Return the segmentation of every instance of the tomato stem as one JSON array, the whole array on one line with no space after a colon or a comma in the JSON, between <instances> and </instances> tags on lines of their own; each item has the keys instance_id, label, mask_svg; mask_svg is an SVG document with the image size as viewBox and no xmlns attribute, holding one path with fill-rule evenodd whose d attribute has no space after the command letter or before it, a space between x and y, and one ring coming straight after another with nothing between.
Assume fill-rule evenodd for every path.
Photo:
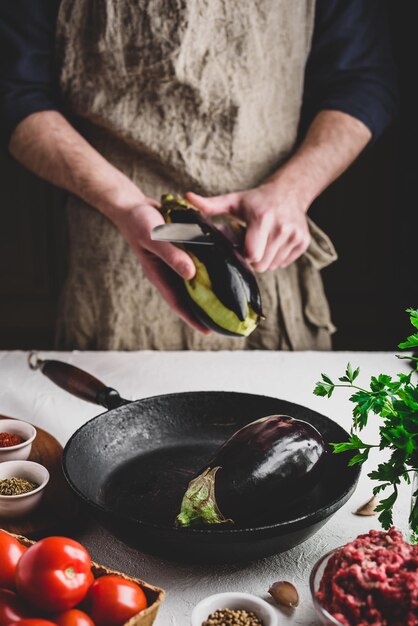
<instances>
[{"instance_id":1,"label":"tomato stem","mask_svg":"<svg viewBox=\"0 0 418 626\"><path fill-rule=\"evenodd\" d=\"M70 580L74 578L75 578L76 574L75 568L71 566L69 567L67 567L64 572L66 577L70 579Z\"/></svg>"}]
</instances>

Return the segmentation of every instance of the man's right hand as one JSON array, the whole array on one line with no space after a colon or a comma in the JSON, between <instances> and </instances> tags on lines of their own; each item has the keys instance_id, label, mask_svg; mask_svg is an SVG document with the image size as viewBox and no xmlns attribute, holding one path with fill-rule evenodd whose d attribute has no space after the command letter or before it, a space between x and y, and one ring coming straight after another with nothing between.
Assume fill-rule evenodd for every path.
<instances>
[{"instance_id":1,"label":"man's right hand","mask_svg":"<svg viewBox=\"0 0 418 626\"><path fill-rule=\"evenodd\" d=\"M193 278L195 267L187 253L171 244L151 241L151 232L154 227L165 222L158 209L159 203L145 196L134 183L96 151L69 123L61 114L55 111L41 111L30 115L18 124L12 135L9 146L11 154L21 163L39 176L83 199L88 204L99 210L112 221L130 245L140 262L148 279L154 284L174 311L193 328L205 334L210 334L209 330L198 322L187 309L175 289L169 267L185 279Z\"/></svg>"},{"instance_id":2,"label":"man's right hand","mask_svg":"<svg viewBox=\"0 0 418 626\"><path fill-rule=\"evenodd\" d=\"M164 219L158 209L159 203L153 199L144 197L143 201L129 209L120 209L116 212L111 213L110 218L132 248L143 268L145 274L152 284L157 288L173 310L191 327L205 334L210 334L209 330L197 321L187 309L179 295L173 287L173 277L169 267L184 279L192 279L195 273L195 267L190 257L187 253L170 243L154 241L151 238L151 232L154 227L164 223Z\"/></svg>"}]
</instances>

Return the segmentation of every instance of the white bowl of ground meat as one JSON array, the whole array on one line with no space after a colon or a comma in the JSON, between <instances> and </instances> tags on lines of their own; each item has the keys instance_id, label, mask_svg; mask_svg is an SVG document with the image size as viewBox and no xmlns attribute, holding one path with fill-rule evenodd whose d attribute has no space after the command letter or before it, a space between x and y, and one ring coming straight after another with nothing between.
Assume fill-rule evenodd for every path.
<instances>
[{"instance_id":1,"label":"white bowl of ground meat","mask_svg":"<svg viewBox=\"0 0 418 626\"><path fill-rule=\"evenodd\" d=\"M404 541L401 533L392 527L388 532L374 530L359 536L353 541L324 555L315 565L311 573L310 582L312 597L315 608L323 624L338 626L418 626L418 545L411 545Z\"/></svg>"}]
</instances>

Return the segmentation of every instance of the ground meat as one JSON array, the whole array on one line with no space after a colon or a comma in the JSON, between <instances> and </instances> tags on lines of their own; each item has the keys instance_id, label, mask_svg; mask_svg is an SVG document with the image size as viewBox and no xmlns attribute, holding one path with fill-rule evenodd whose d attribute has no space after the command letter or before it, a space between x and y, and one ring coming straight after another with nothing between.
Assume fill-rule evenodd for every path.
<instances>
[{"instance_id":1,"label":"ground meat","mask_svg":"<svg viewBox=\"0 0 418 626\"><path fill-rule=\"evenodd\" d=\"M387 532L372 530L367 534L361 535L334 554L328 561L316 596L321 605L332 615L345 626L418 626L418 545L413 546L405 542L400 532L392 528Z\"/></svg>"}]
</instances>

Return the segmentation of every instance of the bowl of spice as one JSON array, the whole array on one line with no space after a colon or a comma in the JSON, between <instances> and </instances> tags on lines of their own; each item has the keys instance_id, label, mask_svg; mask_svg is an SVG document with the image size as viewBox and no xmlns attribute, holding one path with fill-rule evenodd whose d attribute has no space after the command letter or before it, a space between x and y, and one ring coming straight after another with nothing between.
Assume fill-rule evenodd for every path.
<instances>
[{"instance_id":1,"label":"bowl of spice","mask_svg":"<svg viewBox=\"0 0 418 626\"><path fill-rule=\"evenodd\" d=\"M35 509L39 504L41 500L46 486L49 480L49 472L45 467L37 463L29 461L8 461L0 464L0 518L16 518L25 516Z\"/></svg>"},{"instance_id":2,"label":"bowl of spice","mask_svg":"<svg viewBox=\"0 0 418 626\"><path fill-rule=\"evenodd\" d=\"M36 436L36 429L30 424L23 421L12 419L0 419L0 463L7 461L18 460L24 460L28 459L31 452L33 442Z\"/></svg>"},{"instance_id":3,"label":"bowl of spice","mask_svg":"<svg viewBox=\"0 0 418 626\"><path fill-rule=\"evenodd\" d=\"M261 598L251 594L242 592L226 592L212 595L207 597L197 604L192 613L191 621L193 626L279 626L278 612L267 602Z\"/></svg>"}]
</instances>

